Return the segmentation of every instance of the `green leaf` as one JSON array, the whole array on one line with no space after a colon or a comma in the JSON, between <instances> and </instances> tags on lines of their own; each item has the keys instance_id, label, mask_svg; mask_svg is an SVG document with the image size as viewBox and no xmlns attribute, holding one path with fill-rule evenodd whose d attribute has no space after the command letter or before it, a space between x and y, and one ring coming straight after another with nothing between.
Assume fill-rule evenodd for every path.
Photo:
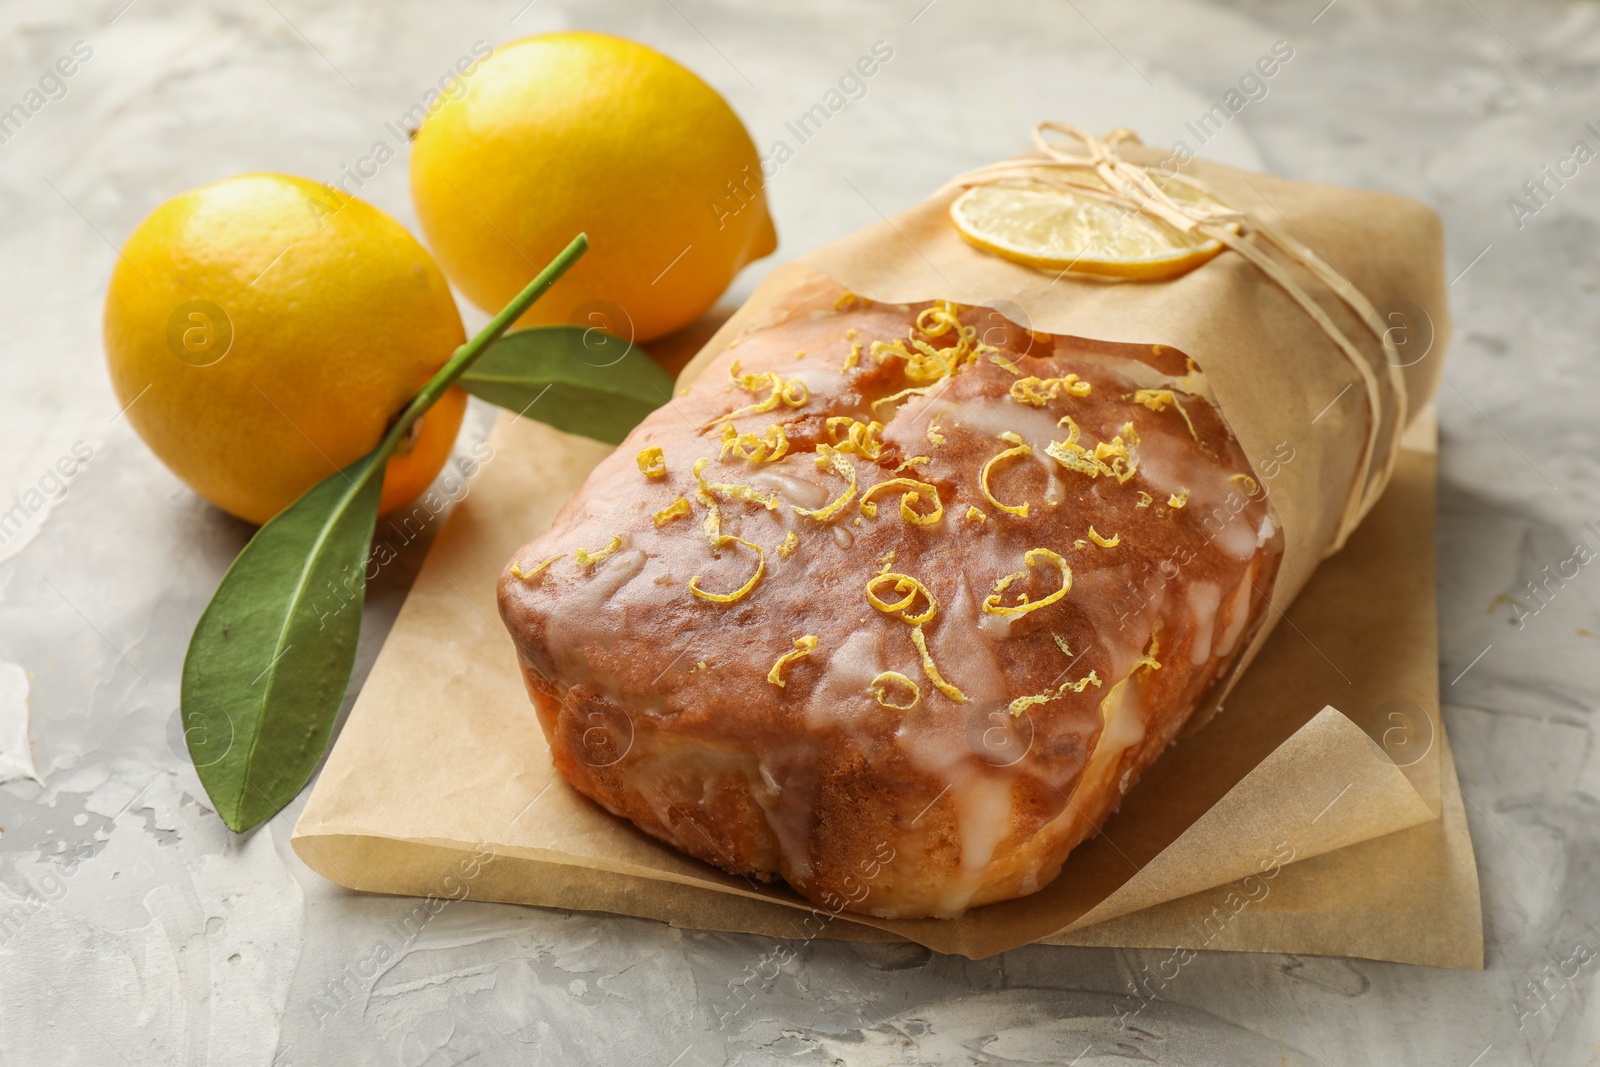
<instances>
[{"instance_id":1,"label":"green leaf","mask_svg":"<svg viewBox=\"0 0 1600 1067\"><path fill-rule=\"evenodd\" d=\"M386 461L407 429L588 249L582 233L472 340L459 348L405 408L373 451L310 489L258 531L230 567L192 634L183 669L180 705L186 740L197 772L222 820L238 833L258 825L288 804L305 785L324 751L349 680L359 636L368 553L378 511Z\"/></svg>"},{"instance_id":2,"label":"green leaf","mask_svg":"<svg viewBox=\"0 0 1600 1067\"><path fill-rule=\"evenodd\" d=\"M673 379L638 346L599 329L557 324L511 331L494 344L460 379L458 385L482 399L560 429L617 445L646 415L672 398Z\"/></svg>"},{"instance_id":3,"label":"green leaf","mask_svg":"<svg viewBox=\"0 0 1600 1067\"><path fill-rule=\"evenodd\" d=\"M349 679L360 630L367 555L376 520L382 484L382 462L376 451L318 484L261 528L233 563L196 627L184 665L182 684L183 721L197 772L220 816L231 829L242 832L271 817L303 788L323 753Z\"/></svg>"}]
</instances>

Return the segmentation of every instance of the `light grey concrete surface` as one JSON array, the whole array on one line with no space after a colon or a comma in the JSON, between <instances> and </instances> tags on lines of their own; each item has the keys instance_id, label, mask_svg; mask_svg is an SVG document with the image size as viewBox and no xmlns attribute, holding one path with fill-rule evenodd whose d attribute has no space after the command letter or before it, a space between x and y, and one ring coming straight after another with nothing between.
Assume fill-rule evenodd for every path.
<instances>
[{"instance_id":1,"label":"light grey concrete surface","mask_svg":"<svg viewBox=\"0 0 1600 1067\"><path fill-rule=\"evenodd\" d=\"M1522 189L1584 142L1600 149L1600 4L1469 0L1001 4L963 0L777 5L700 0L317 3L298 0L6 2L0 9L0 111L19 101L80 40L93 53L0 149L0 495L46 501L0 544L0 860L0 1062L7 1064L490 1064L1039 1063L1567 1065L1599 1059L1600 767L1593 744L1600 663L1600 578L1590 566L1531 602L1523 584L1600 541L1600 299L1600 162L1587 163L1534 200ZM911 948L805 944L741 1011L729 985L772 953L773 942L586 914L454 902L411 937L396 929L410 902L351 894L308 872L287 846L298 803L248 838L233 837L207 809L175 719L179 669L190 628L248 530L198 501L163 468L120 417L103 369L98 318L115 249L147 211L171 194L239 171L272 169L332 180L394 134L386 128L473 46L570 26L638 37L687 63L728 96L765 152L780 138L796 149L769 184L783 247L741 278L724 303L735 304L771 265L909 204L954 172L1020 148L1032 121L1062 117L1099 131L1126 124L1155 144L1177 141L1279 39L1295 56L1201 153L1302 178L1395 190L1427 200L1445 217L1457 333L1443 390L1439 588L1445 709L1477 848L1489 944L1483 974L1341 960L1205 952L1125 1031L1116 1025L1133 974L1164 953L1033 947L977 963ZM864 95L802 146L783 129L878 40L895 49ZM360 666L369 665L421 556L384 571L370 595ZM414 228L403 145L358 191ZM60 483L48 471L76 446L93 457ZM463 442L483 433L490 413L475 408ZM24 729L38 779L19 760ZM1540 609L1521 621L1506 595Z\"/></svg>"}]
</instances>

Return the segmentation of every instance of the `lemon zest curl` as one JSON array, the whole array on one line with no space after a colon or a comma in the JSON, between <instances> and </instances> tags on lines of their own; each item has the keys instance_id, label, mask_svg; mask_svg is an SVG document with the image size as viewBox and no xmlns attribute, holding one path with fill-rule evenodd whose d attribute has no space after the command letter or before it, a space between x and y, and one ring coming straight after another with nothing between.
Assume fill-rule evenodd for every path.
<instances>
[{"instance_id":1,"label":"lemon zest curl","mask_svg":"<svg viewBox=\"0 0 1600 1067\"><path fill-rule=\"evenodd\" d=\"M885 428L878 421L863 423L849 416L835 416L827 419L825 425L834 447L841 452L854 453L869 459L877 459L882 452L883 442L875 436ZM844 440L840 440L838 431L844 430Z\"/></svg>"},{"instance_id":2,"label":"lemon zest curl","mask_svg":"<svg viewBox=\"0 0 1600 1067\"><path fill-rule=\"evenodd\" d=\"M701 430L708 430L717 423L737 418L744 415L769 412L777 408L780 403L793 407L802 406L809 398L809 391L803 380L797 378L786 380L776 371L740 373L740 361L736 360L730 366L729 377L736 386L751 392L758 392L763 388L771 390L767 397L755 403L714 418L702 426Z\"/></svg>"},{"instance_id":3,"label":"lemon zest curl","mask_svg":"<svg viewBox=\"0 0 1600 1067\"><path fill-rule=\"evenodd\" d=\"M622 547L623 543L622 536L614 534L604 547L592 551L586 548L580 547L574 552L574 558L579 565L586 566L591 566L605 559Z\"/></svg>"},{"instance_id":4,"label":"lemon zest curl","mask_svg":"<svg viewBox=\"0 0 1600 1067\"><path fill-rule=\"evenodd\" d=\"M897 572L883 571L869 579L865 587L867 599L877 609L888 614L897 614L904 621L914 626L918 626L933 619L937 613L938 605L935 597L925 584L913 576ZM903 598L892 603L879 598L875 587L887 582L893 584L895 593L903 594ZM909 611L919 594L927 601L927 609L913 616Z\"/></svg>"},{"instance_id":5,"label":"lemon zest curl","mask_svg":"<svg viewBox=\"0 0 1600 1067\"><path fill-rule=\"evenodd\" d=\"M960 689L943 678L937 668L928 649L922 627L920 623L913 627L911 638L919 653L925 673L935 687L950 699L958 703L968 703L969 699Z\"/></svg>"},{"instance_id":6,"label":"lemon zest curl","mask_svg":"<svg viewBox=\"0 0 1600 1067\"><path fill-rule=\"evenodd\" d=\"M825 444L819 444L816 451L816 463L820 470L831 468L837 475L848 482L847 488L835 500L821 508L812 509L791 505L798 514L824 522L829 521L856 496L857 488L857 475L854 467L839 450Z\"/></svg>"},{"instance_id":7,"label":"lemon zest curl","mask_svg":"<svg viewBox=\"0 0 1600 1067\"><path fill-rule=\"evenodd\" d=\"M781 688L786 688L786 681L781 678L782 669L789 664L809 656L818 646L818 638L813 635L805 635L793 640L794 650L779 656L767 676L768 681Z\"/></svg>"},{"instance_id":8,"label":"lemon zest curl","mask_svg":"<svg viewBox=\"0 0 1600 1067\"><path fill-rule=\"evenodd\" d=\"M1085 474L1092 478L1104 475L1115 478L1119 484L1125 484L1137 471L1137 458L1133 451L1140 441L1132 423L1125 423L1121 428L1122 432L1110 441L1101 441L1092 451L1078 443L1082 428L1069 416L1064 416L1057 425L1069 427L1069 436L1065 441L1048 443L1044 451L1070 470Z\"/></svg>"},{"instance_id":9,"label":"lemon zest curl","mask_svg":"<svg viewBox=\"0 0 1600 1067\"><path fill-rule=\"evenodd\" d=\"M779 505L775 494L763 495L751 486L737 483L709 482L705 480L703 472L712 460L703 457L696 460L691 470L699 485L698 495L702 501L714 501L717 495L721 494L733 499L759 504L769 510L774 510Z\"/></svg>"},{"instance_id":10,"label":"lemon zest curl","mask_svg":"<svg viewBox=\"0 0 1600 1067\"><path fill-rule=\"evenodd\" d=\"M1129 677L1141 670L1160 670L1162 665L1155 658L1160 650L1158 635L1153 632L1146 649L1130 668Z\"/></svg>"},{"instance_id":11,"label":"lemon zest curl","mask_svg":"<svg viewBox=\"0 0 1600 1067\"><path fill-rule=\"evenodd\" d=\"M869 691L873 692L879 705L899 711L909 711L917 706L921 698L921 691L917 683L903 674L893 671L886 671L879 674L869 686ZM888 682L894 682L909 688L912 694L910 702L905 704L898 704L886 699Z\"/></svg>"},{"instance_id":12,"label":"lemon zest curl","mask_svg":"<svg viewBox=\"0 0 1600 1067\"><path fill-rule=\"evenodd\" d=\"M556 560L562 557L559 553L546 559L528 571L521 571L520 560L513 560L509 569L509 573L513 578L521 580L537 576L547 568Z\"/></svg>"},{"instance_id":13,"label":"lemon zest curl","mask_svg":"<svg viewBox=\"0 0 1600 1067\"><path fill-rule=\"evenodd\" d=\"M861 350L859 333L855 328L845 330L845 339L851 343L851 349L840 369L842 373L855 368L859 363L862 354Z\"/></svg>"},{"instance_id":14,"label":"lemon zest curl","mask_svg":"<svg viewBox=\"0 0 1600 1067\"><path fill-rule=\"evenodd\" d=\"M1027 517L1029 510L1029 503L1025 501L1018 505L1007 505L998 500L993 494L988 484L993 465L1006 459L1026 457L1032 454L1032 447L1024 442L1020 436L1011 431L1006 431L999 435L999 439L1013 446L991 457L981 468L979 482L982 493L992 505L1002 511L1022 517Z\"/></svg>"},{"instance_id":15,"label":"lemon zest curl","mask_svg":"<svg viewBox=\"0 0 1600 1067\"><path fill-rule=\"evenodd\" d=\"M676 498L668 506L653 514L653 522L656 527L660 527L680 517L687 517L690 513L690 506L687 499L681 496Z\"/></svg>"},{"instance_id":16,"label":"lemon zest curl","mask_svg":"<svg viewBox=\"0 0 1600 1067\"><path fill-rule=\"evenodd\" d=\"M943 516L943 507L937 488L929 483L905 477L896 477L877 483L865 491L861 496L859 508L867 517L876 517L878 509L876 502L871 499L878 491L898 488L908 490L900 499L900 515L909 523L921 526L932 526ZM912 505L924 500L931 501L931 511L925 514L919 514Z\"/></svg>"},{"instance_id":17,"label":"lemon zest curl","mask_svg":"<svg viewBox=\"0 0 1600 1067\"><path fill-rule=\"evenodd\" d=\"M1172 390L1152 389L1138 389L1131 396L1132 401L1159 413L1165 410L1169 405L1175 408L1183 418L1193 439L1199 443L1199 436L1191 418L1176 397Z\"/></svg>"},{"instance_id":18,"label":"lemon zest curl","mask_svg":"<svg viewBox=\"0 0 1600 1067\"><path fill-rule=\"evenodd\" d=\"M1053 693L1048 691L1037 695L1018 697L1011 702L1008 709L1012 716L1020 716L1030 707L1057 699L1069 692L1082 693L1087 686L1092 684L1099 689L1103 683L1092 668L1088 675L1076 682L1064 682Z\"/></svg>"},{"instance_id":19,"label":"lemon zest curl","mask_svg":"<svg viewBox=\"0 0 1600 1067\"><path fill-rule=\"evenodd\" d=\"M765 552L757 545L745 539L730 535L719 534L715 542L717 548L729 544L738 544L755 551L758 556L757 568L750 578L739 588L727 594L713 593L699 587L700 575L692 576L688 583L688 587L695 596L717 603L732 603L744 597L754 589L764 574L765 568Z\"/></svg>"},{"instance_id":20,"label":"lemon zest curl","mask_svg":"<svg viewBox=\"0 0 1600 1067\"><path fill-rule=\"evenodd\" d=\"M730 451L740 458L753 462L775 462L788 452L789 445L787 436L781 424L772 423L762 435L751 432L740 434L730 421L723 426L721 457L726 457Z\"/></svg>"},{"instance_id":21,"label":"lemon zest curl","mask_svg":"<svg viewBox=\"0 0 1600 1067\"><path fill-rule=\"evenodd\" d=\"M742 545L757 553L758 559L756 570L743 586L727 594L712 593L698 586L701 575L692 575L687 586L695 596L717 603L729 603L739 600L752 591L764 575L766 563L765 551L759 546L745 539L723 533L721 529L721 510L716 498L703 488L699 494L701 500L707 505L708 513L703 524L703 530L714 550L730 544ZM708 461L703 459L696 462L695 471L697 478L702 465Z\"/></svg>"},{"instance_id":22,"label":"lemon zest curl","mask_svg":"<svg viewBox=\"0 0 1600 1067\"><path fill-rule=\"evenodd\" d=\"M666 473L666 468L663 449L659 446L650 446L639 452L636 461L639 469L647 478L662 478Z\"/></svg>"},{"instance_id":23,"label":"lemon zest curl","mask_svg":"<svg viewBox=\"0 0 1600 1067\"><path fill-rule=\"evenodd\" d=\"M1038 601L1031 601L1026 594L1021 594L1017 603L1008 607L1001 604L1002 595L1011 584L1026 575L1025 570L1012 573L996 581L993 593L983 600L982 609L985 614L1010 615L1022 615L1062 600L1070 590L1072 582L1072 571L1065 559L1051 549L1040 547L1028 550L1024 558L1026 566L1033 567L1037 559L1043 558L1052 562L1061 570L1062 584L1059 589Z\"/></svg>"},{"instance_id":24,"label":"lemon zest curl","mask_svg":"<svg viewBox=\"0 0 1600 1067\"><path fill-rule=\"evenodd\" d=\"M1064 377L1047 378L1025 377L1013 382L1009 391L1010 398L1024 404L1040 407L1064 394L1079 398L1090 396L1092 389L1090 383L1079 379L1078 374L1069 374Z\"/></svg>"}]
</instances>

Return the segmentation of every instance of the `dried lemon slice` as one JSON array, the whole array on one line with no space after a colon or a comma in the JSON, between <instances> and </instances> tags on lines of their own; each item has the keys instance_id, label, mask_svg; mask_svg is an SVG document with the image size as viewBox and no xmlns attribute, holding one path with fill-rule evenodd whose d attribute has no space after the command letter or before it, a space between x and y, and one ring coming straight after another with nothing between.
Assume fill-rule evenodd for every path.
<instances>
[{"instance_id":1,"label":"dried lemon slice","mask_svg":"<svg viewBox=\"0 0 1600 1067\"><path fill-rule=\"evenodd\" d=\"M975 186L956 199L949 210L956 228L966 240L984 251L1040 269L1067 270L1140 280L1171 278L1201 265L1223 249L1220 241L1184 232L1159 219L1053 185L1025 182ZM1174 200L1223 209L1220 203L1187 187L1152 174L1152 181ZM1073 181L1104 187L1096 174L1090 171L1073 174Z\"/></svg>"}]
</instances>

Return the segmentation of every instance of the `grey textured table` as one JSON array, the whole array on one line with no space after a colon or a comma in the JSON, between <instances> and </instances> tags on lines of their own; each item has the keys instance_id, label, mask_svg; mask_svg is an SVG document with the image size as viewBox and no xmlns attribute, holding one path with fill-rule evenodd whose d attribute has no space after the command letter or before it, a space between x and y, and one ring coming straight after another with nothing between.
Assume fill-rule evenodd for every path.
<instances>
[{"instance_id":1,"label":"grey textured table","mask_svg":"<svg viewBox=\"0 0 1600 1067\"><path fill-rule=\"evenodd\" d=\"M0 111L20 101L77 41L80 61L15 128L0 125L0 487L25 513L0 533L0 791L0 1062L19 1064L867 1063L1437 1064L1458 1067L1595 1062L1600 1036L1593 998L1600 961L1600 773L1591 724L1600 680L1600 581L1585 564L1532 600L1524 584L1600 548L1599 387L1600 163L1577 162L1575 141L1600 149L1600 5L1499 0L1301 0L1277 5L1169 0L1016 5L940 0L794 6L659 0L579 6L552 0L348 5L281 0L8 3L0 11ZM1154 143L1197 142L1188 131L1280 39L1294 55L1200 150L1210 158L1422 197L1446 218L1457 333L1441 397L1441 683L1479 861L1488 936L1487 971L1471 974L1335 959L1204 953L1124 1032L1115 1019L1133 974L1163 952L1030 948L977 963L911 948L808 943L731 1019L728 984L772 953L765 939L678 931L649 922L472 903L452 903L411 937L397 925L409 902L351 894L309 873L287 846L298 803L249 838L232 837L207 810L177 726L177 677L189 630L247 529L201 503L166 472L119 416L103 370L98 315L115 249L145 213L171 194L238 171L279 170L328 180L363 171L359 193L413 226L404 151L388 128L471 46L571 26L641 38L689 64L728 96L765 152L782 137L796 150L769 184L783 247L727 294L731 307L771 265L906 205L955 172L1019 148L1032 121L1062 117L1099 131L1126 124ZM784 129L879 40L895 51L861 96L801 146ZM360 668L369 664L422 556L420 543L371 590ZM14 763L23 684L36 782ZM475 408L464 441L484 432L490 412ZM362 162L386 138L397 159Z\"/></svg>"}]
</instances>

